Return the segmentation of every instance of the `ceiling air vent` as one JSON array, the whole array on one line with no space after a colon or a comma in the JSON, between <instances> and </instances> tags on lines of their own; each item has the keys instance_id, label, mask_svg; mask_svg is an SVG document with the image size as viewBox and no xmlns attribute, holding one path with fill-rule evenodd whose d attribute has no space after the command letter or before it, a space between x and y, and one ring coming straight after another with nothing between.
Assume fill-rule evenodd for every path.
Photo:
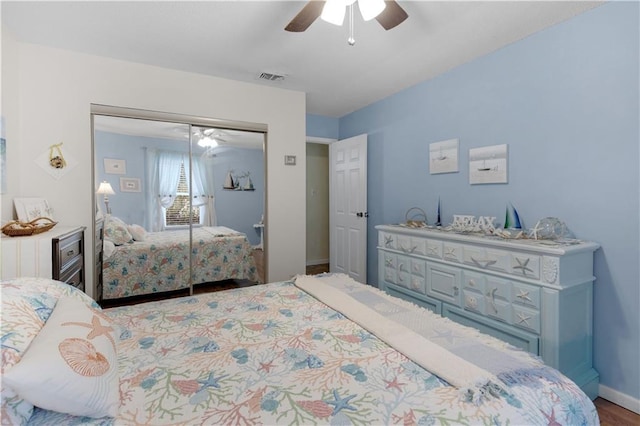
<instances>
[{"instance_id":1,"label":"ceiling air vent","mask_svg":"<svg viewBox=\"0 0 640 426\"><path fill-rule=\"evenodd\" d=\"M284 80L286 76L266 72L262 72L258 77L258 79L266 80L268 81L275 82L279 82Z\"/></svg>"}]
</instances>

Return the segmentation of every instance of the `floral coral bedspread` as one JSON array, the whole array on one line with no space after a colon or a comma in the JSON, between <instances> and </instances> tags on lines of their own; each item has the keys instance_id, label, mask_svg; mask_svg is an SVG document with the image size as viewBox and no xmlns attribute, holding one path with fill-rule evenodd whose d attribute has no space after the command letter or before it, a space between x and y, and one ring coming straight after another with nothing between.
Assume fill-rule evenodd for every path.
<instances>
[{"instance_id":1,"label":"floral coral bedspread","mask_svg":"<svg viewBox=\"0 0 640 426\"><path fill-rule=\"evenodd\" d=\"M223 227L194 227L193 232L193 247L190 251L189 229L148 233L146 240L117 246L115 252L103 261L103 299L110 299L183 289L188 288L189 278L189 258L191 250L193 266L193 284L231 279L245 279L258 282L257 271L252 253L252 248L245 234L233 231Z\"/></svg>"},{"instance_id":2,"label":"floral coral bedspread","mask_svg":"<svg viewBox=\"0 0 640 426\"><path fill-rule=\"evenodd\" d=\"M122 405L118 419L80 419L36 409L30 424L67 424L75 420L84 424L161 425L347 424L362 425L380 424L429 425L469 424L522 425L553 424L599 424L595 406L575 384L555 370L542 366L540 376L509 385L509 397L489 398L479 404L460 398L460 390L447 384L339 313L323 304L290 282L283 282L109 309L104 312L120 326L119 364Z\"/></svg>"}]
</instances>

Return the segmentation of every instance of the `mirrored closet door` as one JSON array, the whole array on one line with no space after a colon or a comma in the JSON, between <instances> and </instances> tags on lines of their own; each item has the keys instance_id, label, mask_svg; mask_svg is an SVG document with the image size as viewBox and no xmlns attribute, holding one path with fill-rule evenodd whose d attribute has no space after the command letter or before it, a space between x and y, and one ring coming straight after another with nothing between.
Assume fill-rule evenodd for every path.
<instances>
[{"instance_id":1,"label":"mirrored closet door","mask_svg":"<svg viewBox=\"0 0 640 426\"><path fill-rule=\"evenodd\" d=\"M106 303L136 296L167 294L184 291L192 294L194 285L218 285L228 280L264 282L264 206L266 182L264 154L265 134L258 125L233 128L233 124L200 118L173 120L171 115L127 110L98 106L92 113L94 166L94 186L96 190L95 274L94 297Z\"/></svg>"}]
</instances>

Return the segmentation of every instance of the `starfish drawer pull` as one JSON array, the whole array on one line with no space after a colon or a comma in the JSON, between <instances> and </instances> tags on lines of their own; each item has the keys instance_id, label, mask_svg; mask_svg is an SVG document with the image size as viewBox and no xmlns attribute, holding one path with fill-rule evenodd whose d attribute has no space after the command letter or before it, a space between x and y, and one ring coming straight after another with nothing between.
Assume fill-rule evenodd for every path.
<instances>
[{"instance_id":1,"label":"starfish drawer pull","mask_svg":"<svg viewBox=\"0 0 640 426\"><path fill-rule=\"evenodd\" d=\"M529 268L528 265L530 258L526 258L526 260L522 261L522 260L516 257L516 260L518 264L517 266L513 266L513 269L520 269L523 275L526 276L527 272L529 272L534 273L533 269Z\"/></svg>"},{"instance_id":2,"label":"starfish drawer pull","mask_svg":"<svg viewBox=\"0 0 640 426\"><path fill-rule=\"evenodd\" d=\"M387 259L386 258L385 263L387 267L392 267L393 265L393 260L391 259Z\"/></svg>"},{"instance_id":3,"label":"starfish drawer pull","mask_svg":"<svg viewBox=\"0 0 640 426\"><path fill-rule=\"evenodd\" d=\"M516 297L524 301L532 302L532 300L529 296L529 292L528 291L520 290L520 292Z\"/></svg>"},{"instance_id":4,"label":"starfish drawer pull","mask_svg":"<svg viewBox=\"0 0 640 426\"><path fill-rule=\"evenodd\" d=\"M518 323L521 324L525 324L525 325L530 327L530 325L528 321L529 319L530 321L531 317L526 315L522 312L518 312L518 314L517 314L519 319Z\"/></svg>"},{"instance_id":5,"label":"starfish drawer pull","mask_svg":"<svg viewBox=\"0 0 640 426\"><path fill-rule=\"evenodd\" d=\"M385 236L385 245L386 247L390 247L392 245L393 241L393 237L391 236Z\"/></svg>"},{"instance_id":6,"label":"starfish drawer pull","mask_svg":"<svg viewBox=\"0 0 640 426\"><path fill-rule=\"evenodd\" d=\"M454 258L456 257L456 249L451 247L447 247L446 250L445 257Z\"/></svg>"},{"instance_id":7,"label":"starfish drawer pull","mask_svg":"<svg viewBox=\"0 0 640 426\"><path fill-rule=\"evenodd\" d=\"M429 246L428 249L430 254L435 255L439 254L438 253L438 247L436 246Z\"/></svg>"}]
</instances>

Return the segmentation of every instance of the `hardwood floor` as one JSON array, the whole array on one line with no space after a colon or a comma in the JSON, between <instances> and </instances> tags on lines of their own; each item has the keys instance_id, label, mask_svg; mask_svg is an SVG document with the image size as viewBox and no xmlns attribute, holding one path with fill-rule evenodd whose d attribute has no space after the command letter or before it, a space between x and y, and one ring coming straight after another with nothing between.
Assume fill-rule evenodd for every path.
<instances>
[{"instance_id":1,"label":"hardwood floor","mask_svg":"<svg viewBox=\"0 0 640 426\"><path fill-rule=\"evenodd\" d=\"M322 273L329 272L329 264L320 264L318 265L308 265L306 268L306 274L309 275L314 275Z\"/></svg>"},{"instance_id":2,"label":"hardwood floor","mask_svg":"<svg viewBox=\"0 0 640 426\"><path fill-rule=\"evenodd\" d=\"M602 426L640 426L640 415L633 412L602 398L598 397L594 401L600 420Z\"/></svg>"}]
</instances>

